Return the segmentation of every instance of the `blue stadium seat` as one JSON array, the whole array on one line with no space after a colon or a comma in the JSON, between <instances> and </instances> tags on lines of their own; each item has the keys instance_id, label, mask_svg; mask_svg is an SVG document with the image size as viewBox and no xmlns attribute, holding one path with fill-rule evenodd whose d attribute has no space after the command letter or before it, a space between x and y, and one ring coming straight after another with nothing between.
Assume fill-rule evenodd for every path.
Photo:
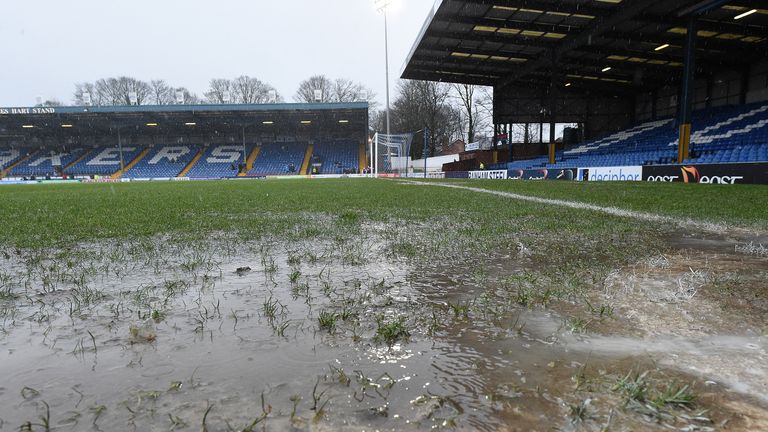
<instances>
[{"instance_id":1,"label":"blue stadium seat","mask_svg":"<svg viewBox=\"0 0 768 432\"><path fill-rule=\"evenodd\" d=\"M307 143L303 142L283 142L279 143L267 143L263 144L259 154L252 168L248 173L250 175L292 175L299 174L300 169L303 162L307 147ZM292 172L288 169L292 164L295 170Z\"/></svg>"},{"instance_id":2,"label":"blue stadium seat","mask_svg":"<svg viewBox=\"0 0 768 432\"><path fill-rule=\"evenodd\" d=\"M159 145L154 147L134 166L123 175L124 178L165 178L176 177L189 164L200 149L198 146L182 144L175 145Z\"/></svg>"},{"instance_id":3,"label":"blue stadium seat","mask_svg":"<svg viewBox=\"0 0 768 432\"><path fill-rule=\"evenodd\" d=\"M105 176L114 174L121 168L120 151L118 147L106 146L101 146L93 149L88 152L84 158L64 171L69 175L84 176L96 175ZM123 151L123 161L126 166L142 152L145 148L134 145L124 145L122 149Z\"/></svg>"},{"instance_id":4,"label":"blue stadium seat","mask_svg":"<svg viewBox=\"0 0 768 432\"><path fill-rule=\"evenodd\" d=\"M11 166L35 150L23 147L14 146L12 147L4 148L0 149L0 171L4 170Z\"/></svg>"},{"instance_id":5,"label":"blue stadium seat","mask_svg":"<svg viewBox=\"0 0 768 432\"><path fill-rule=\"evenodd\" d=\"M548 157L538 157L533 159L513 162L507 164L508 169L521 169L612 166L631 165L649 165L675 163L677 159L677 147L678 131L672 118L643 123L599 139L586 142L574 148L556 153L557 164L548 164ZM690 148L692 152L686 163L710 163L763 162L768 161L768 104L759 103L750 105L721 107L695 112L693 118L693 129Z\"/></svg>"},{"instance_id":6,"label":"blue stadium seat","mask_svg":"<svg viewBox=\"0 0 768 432\"><path fill-rule=\"evenodd\" d=\"M310 166L319 164L317 174L341 174L347 172L357 172L359 169L359 145L352 141L335 140L337 141L322 141L314 144L313 154L310 162Z\"/></svg>"},{"instance_id":7,"label":"blue stadium seat","mask_svg":"<svg viewBox=\"0 0 768 432\"><path fill-rule=\"evenodd\" d=\"M238 173L238 168L240 164L244 163L243 144L223 144L219 145L210 145L200 159L185 176L192 178L218 178L235 177ZM245 159L250 154L254 147L254 144L246 144Z\"/></svg>"},{"instance_id":8,"label":"blue stadium seat","mask_svg":"<svg viewBox=\"0 0 768 432\"><path fill-rule=\"evenodd\" d=\"M78 159L87 150L83 148L75 148L70 150L53 150L43 149L38 151L33 154L26 160L18 165L11 171L10 175L15 176L35 176L58 175L61 169L67 166Z\"/></svg>"}]
</instances>

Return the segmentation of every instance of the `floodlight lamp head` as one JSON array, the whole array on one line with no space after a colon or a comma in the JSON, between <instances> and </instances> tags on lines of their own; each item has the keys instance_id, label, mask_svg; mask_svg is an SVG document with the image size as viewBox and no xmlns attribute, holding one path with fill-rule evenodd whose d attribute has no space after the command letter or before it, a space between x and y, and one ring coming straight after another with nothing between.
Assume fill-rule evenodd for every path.
<instances>
[{"instance_id":1,"label":"floodlight lamp head","mask_svg":"<svg viewBox=\"0 0 768 432\"><path fill-rule=\"evenodd\" d=\"M393 1L394 0L374 0L374 7L376 8L377 12L381 13L385 12L388 7L392 5Z\"/></svg>"}]
</instances>

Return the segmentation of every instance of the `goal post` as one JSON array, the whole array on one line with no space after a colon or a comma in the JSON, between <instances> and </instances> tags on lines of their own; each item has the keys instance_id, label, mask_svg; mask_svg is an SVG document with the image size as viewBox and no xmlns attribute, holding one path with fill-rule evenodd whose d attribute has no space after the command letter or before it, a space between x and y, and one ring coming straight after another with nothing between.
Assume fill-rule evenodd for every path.
<instances>
[{"instance_id":1,"label":"goal post","mask_svg":"<svg viewBox=\"0 0 768 432\"><path fill-rule=\"evenodd\" d=\"M393 134L389 134L375 133L373 141L373 149L374 153L373 158L374 163L373 170L375 176L407 176L411 167L411 147L415 133Z\"/></svg>"}]
</instances>

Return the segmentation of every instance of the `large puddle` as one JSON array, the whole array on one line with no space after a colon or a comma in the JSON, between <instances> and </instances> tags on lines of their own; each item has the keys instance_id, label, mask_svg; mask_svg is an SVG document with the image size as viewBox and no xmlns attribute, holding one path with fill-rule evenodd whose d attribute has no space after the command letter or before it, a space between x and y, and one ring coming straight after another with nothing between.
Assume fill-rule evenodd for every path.
<instances>
[{"instance_id":1,"label":"large puddle","mask_svg":"<svg viewBox=\"0 0 768 432\"><path fill-rule=\"evenodd\" d=\"M464 262L449 266L398 257L384 237L359 241L239 241L227 239L192 245L161 239L123 244L92 244L47 254L10 250L0 257L0 430L289 430L415 430L444 428L466 430L622 430L656 429L714 430L726 427L748 430L767 425L768 343L758 317L755 328L729 331L652 333L649 310L635 312L645 318L642 328L633 328L633 315L621 313L635 300L656 309L681 304L641 298L637 287L681 283L673 262L613 273L603 292L589 298L590 311L577 313L573 294L541 298L542 280L530 272L538 265L523 248L488 262ZM741 254L742 267L755 273L768 270L765 257ZM629 382L646 390L643 396L629 391ZM619 293L632 294L632 299L616 300Z\"/></svg>"}]
</instances>

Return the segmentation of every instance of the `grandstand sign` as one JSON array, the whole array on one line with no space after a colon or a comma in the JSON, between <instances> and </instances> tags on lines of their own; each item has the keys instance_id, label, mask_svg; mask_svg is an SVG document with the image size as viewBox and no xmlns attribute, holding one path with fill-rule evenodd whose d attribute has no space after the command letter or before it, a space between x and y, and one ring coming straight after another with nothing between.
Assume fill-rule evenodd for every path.
<instances>
[{"instance_id":1,"label":"grandstand sign","mask_svg":"<svg viewBox=\"0 0 768 432\"><path fill-rule=\"evenodd\" d=\"M41 114L55 114L56 112L55 108L51 107L32 107L30 108L0 108L0 115L18 115Z\"/></svg>"},{"instance_id":2,"label":"grandstand sign","mask_svg":"<svg viewBox=\"0 0 768 432\"><path fill-rule=\"evenodd\" d=\"M743 163L741 164L708 164L686 165L660 165L643 167L643 180L653 182L673 182L715 184L768 184L768 163Z\"/></svg>"}]
</instances>

